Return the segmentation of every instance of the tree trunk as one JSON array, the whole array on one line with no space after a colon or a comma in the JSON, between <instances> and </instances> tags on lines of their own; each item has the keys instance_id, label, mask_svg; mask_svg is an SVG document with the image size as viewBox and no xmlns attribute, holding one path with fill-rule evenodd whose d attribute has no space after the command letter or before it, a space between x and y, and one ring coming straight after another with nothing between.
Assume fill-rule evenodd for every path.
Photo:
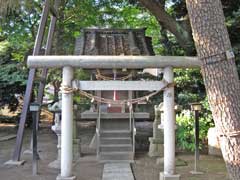
<instances>
[{"instance_id":1,"label":"tree trunk","mask_svg":"<svg viewBox=\"0 0 240 180\"><path fill-rule=\"evenodd\" d=\"M232 49L227 30L225 24L225 20L220 0L186 0L186 2L190 18L193 34L193 36L198 55L202 62L202 69L201 69L210 105L215 123L220 139L223 156L231 179L236 180L240 180L240 105L240 96L239 91L240 85L234 58L231 54L226 56Z\"/></svg>"},{"instance_id":2,"label":"tree trunk","mask_svg":"<svg viewBox=\"0 0 240 180\"><path fill-rule=\"evenodd\" d=\"M64 22L65 16L64 11L66 4L66 0L60 0L60 3L58 13L58 21L55 32L55 41L54 45L55 49L55 54L60 55L65 55L66 53L64 47Z\"/></svg>"}]
</instances>

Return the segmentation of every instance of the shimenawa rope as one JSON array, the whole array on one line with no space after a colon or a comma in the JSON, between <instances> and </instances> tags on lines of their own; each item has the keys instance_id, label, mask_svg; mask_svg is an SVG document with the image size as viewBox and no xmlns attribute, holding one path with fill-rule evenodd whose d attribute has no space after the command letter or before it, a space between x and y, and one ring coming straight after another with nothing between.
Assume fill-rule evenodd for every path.
<instances>
[{"instance_id":1,"label":"shimenawa rope","mask_svg":"<svg viewBox=\"0 0 240 180\"><path fill-rule=\"evenodd\" d=\"M171 87L175 85L174 83L168 83L164 80L162 80L166 82L166 84L164 87L157 91L151 93L142 97L137 98L133 99L123 100L118 100L108 99L93 95L93 94L86 92L78 88L74 88L64 85L62 85L60 89L63 94L69 94L74 92L78 92L82 95L92 100L90 101L93 102L95 101L100 103L116 105L121 105L125 104L129 105L138 103L146 100L147 101L152 97L154 96L165 89Z\"/></svg>"}]
</instances>

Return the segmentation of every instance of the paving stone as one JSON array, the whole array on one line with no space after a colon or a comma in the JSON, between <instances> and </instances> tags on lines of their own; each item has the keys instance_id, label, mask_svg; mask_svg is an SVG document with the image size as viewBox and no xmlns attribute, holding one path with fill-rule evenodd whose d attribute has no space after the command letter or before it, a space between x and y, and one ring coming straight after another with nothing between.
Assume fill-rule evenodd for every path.
<instances>
[{"instance_id":1,"label":"paving stone","mask_svg":"<svg viewBox=\"0 0 240 180\"><path fill-rule=\"evenodd\" d=\"M108 163L104 165L103 176L102 180L134 180L134 176L133 175L132 170L129 163Z\"/></svg>"}]
</instances>

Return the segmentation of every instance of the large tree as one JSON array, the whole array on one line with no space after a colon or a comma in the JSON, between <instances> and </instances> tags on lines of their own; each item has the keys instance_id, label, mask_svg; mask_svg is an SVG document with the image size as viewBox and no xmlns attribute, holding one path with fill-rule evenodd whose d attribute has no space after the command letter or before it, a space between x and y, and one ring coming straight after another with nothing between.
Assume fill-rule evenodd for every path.
<instances>
[{"instance_id":1,"label":"large tree","mask_svg":"<svg viewBox=\"0 0 240 180\"><path fill-rule=\"evenodd\" d=\"M240 107L237 105L240 103L239 90L239 80L234 58L226 54L231 54L232 49L225 22L222 5L220 0L186 0L188 10L188 14L190 18L193 32L189 31L187 27L187 23L181 23L180 19L186 15L184 1L182 0L174 1L176 9L181 9L180 14L171 18L171 16L163 5L167 0L151 0L147 1L143 0L138 0L140 4L149 10L158 20L161 26L165 28L174 35L179 43L186 52L187 55L192 53L190 46L191 42L191 34L192 32L197 51L199 57L203 63L203 65L201 69L213 116L221 141L221 147L228 171L231 179L236 180L240 179ZM224 3L225 13L228 17L231 17L239 6L238 0L236 1L221 1ZM181 42L185 42L185 46L183 46ZM179 37L182 32L183 36ZM185 37L185 41L181 40ZM187 15L185 20L188 20Z\"/></svg>"},{"instance_id":2,"label":"large tree","mask_svg":"<svg viewBox=\"0 0 240 180\"><path fill-rule=\"evenodd\" d=\"M228 33L225 24L225 20L222 8L221 0L186 0L188 10L192 28L193 36L199 59L202 61L202 67L201 69L210 105L215 123L221 143L221 148L231 180L240 180L240 105L240 98L239 93L240 85L236 67L234 57L231 53L232 49Z\"/></svg>"},{"instance_id":3,"label":"large tree","mask_svg":"<svg viewBox=\"0 0 240 180\"><path fill-rule=\"evenodd\" d=\"M146 8L149 12L155 16L158 21L160 25L162 30L166 30L174 35L176 39L179 44L184 50L186 55L195 55L195 48L194 50L191 28L189 21L189 18L186 6L185 0L147 0L149 1L143 0L128 0L134 3L138 2L142 7ZM236 33L240 31L240 20L239 22L240 14L239 10L240 6L240 0L222 0L223 7L224 9L224 13L227 18L227 26L231 36L230 35L231 41L235 48L235 52L238 52L240 36Z\"/></svg>"}]
</instances>

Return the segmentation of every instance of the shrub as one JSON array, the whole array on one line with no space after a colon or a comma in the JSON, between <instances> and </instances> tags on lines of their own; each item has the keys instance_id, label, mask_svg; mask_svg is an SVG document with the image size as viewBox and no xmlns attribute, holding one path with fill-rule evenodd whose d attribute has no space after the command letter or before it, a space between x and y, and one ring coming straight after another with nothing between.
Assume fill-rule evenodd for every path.
<instances>
[{"instance_id":1,"label":"shrub","mask_svg":"<svg viewBox=\"0 0 240 180\"><path fill-rule=\"evenodd\" d=\"M194 117L190 110L183 110L181 114L177 115L176 120L177 126L178 126L176 134L177 138L177 146L182 150L194 151ZM200 130L199 135L200 145L200 149L203 148L207 138L207 133L209 128L214 126L211 113L209 109L209 104L208 106L207 100L202 101L203 109L201 113L200 112L199 127Z\"/></svg>"}]
</instances>

